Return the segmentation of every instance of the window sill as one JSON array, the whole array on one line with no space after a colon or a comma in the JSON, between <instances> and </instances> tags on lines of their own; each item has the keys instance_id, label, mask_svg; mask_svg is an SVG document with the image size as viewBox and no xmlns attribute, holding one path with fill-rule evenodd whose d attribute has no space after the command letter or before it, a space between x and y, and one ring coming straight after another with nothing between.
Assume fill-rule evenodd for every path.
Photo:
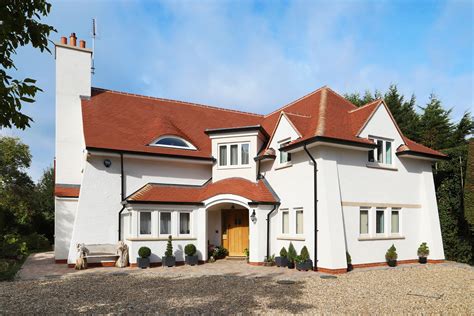
<instances>
[{"instance_id":1,"label":"window sill","mask_svg":"<svg viewBox=\"0 0 474 316\"><path fill-rule=\"evenodd\" d=\"M167 241L168 239L168 237L130 237L126 239L129 241ZM173 240L195 240L198 238L194 237L172 237Z\"/></svg>"},{"instance_id":2,"label":"window sill","mask_svg":"<svg viewBox=\"0 0 474 316\"><path fill-rule=\"evenodd\" d=\"M275 170L285 169L286 168L294 166L291 164L293 163L284 163L286 164L281 164L276 167Z\"/></svg>"},{"instance_id":3,"label":"window sill","mask_svg":"<svg viewBox=\"0 0 474 316\"><path fill-rule=\"evenodd\" d=\"M398 168L397 168L392 165L376 163L377 162L369 162L365 165L369 168L381 169L394 171L398 171Z\"/></svg>"},{"instance_id":4,"label":"window sill","mask_svg":"<svg viewBox=\"0 0 474 316\"><path fill-rule=\"evenodd\" d=\"M404 236L396 235L391 235L389 236L363 236L358 238L359 241L366 241L383 240L398 240L405 239L405 237Z\"/></svg>"},{"instance_id":5,"label":"window sill","mask_svg":"<svg viewBox=\"0 0 474 316\"><path fill-rule=\"evenodd\" d=\"M277 240L282 240L299 241L305 241L305 237L303 236L295 236L283 235L279 235L281 236L277 236Z\"/></svg>"},{"instance_id":6,"label":"window sill","mask_svg":"<svg viewBox=\"0 0 474 316\"><path fill-rule=\"evenodd\" d=\"M227 166L218 166L217 169L220 170L224 170L241 169L249 169L253 167L249 165L229 165Z\"/></svg>"}]
</instances>

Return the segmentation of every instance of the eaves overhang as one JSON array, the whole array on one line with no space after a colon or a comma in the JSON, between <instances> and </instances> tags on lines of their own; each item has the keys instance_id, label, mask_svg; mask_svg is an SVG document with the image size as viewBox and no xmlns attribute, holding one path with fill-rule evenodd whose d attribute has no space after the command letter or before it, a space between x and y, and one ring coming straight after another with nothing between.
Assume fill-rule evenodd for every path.
<instances>
[{"instance_id":1,"label":"eaves overhang","mask_svg":"<svg viewBox=\"0 0 474 316\"><path fill-rule=\"evenodd\" d=\"M406 151L398 152L395 154L399 157L405 157L410 158L408 157L418 158L422 158L435 161L440 160L447 160L450 158L447 156L443 156L432 154L426 153L422 153L410 150L404 150Z\"/></svg>"},{"instance_id":2,"label":"eaves overhang","mask_svg":"<svg viewBox=\"0 0 474 316\"><path fill-rule=\"evenodd\" d=\"M248 126L234 127L226 128L206 129L205 132L206 134L211 135L217 134L232 133L240 132L257 131L261 132L264 136L268 138L269 136L267 132L265 130L261 125L250 125L252 126Z\"/></svg>"},{"instance_id":3,"label":"eaves overhang","mask_svg":"<svg viewBox=\"0 0 474 316\"><path fill-rule=\"evenodd\" d=\"M284 152L289 151L307 145L318 143L318 142L323 143L342 145L355 147L369 149L373 149L377 146L373 143L366 143L348 140L342 139L323 136L315 136L306 140L297 142L286 146L281 148Z\"/></svg>"}]
</instances>

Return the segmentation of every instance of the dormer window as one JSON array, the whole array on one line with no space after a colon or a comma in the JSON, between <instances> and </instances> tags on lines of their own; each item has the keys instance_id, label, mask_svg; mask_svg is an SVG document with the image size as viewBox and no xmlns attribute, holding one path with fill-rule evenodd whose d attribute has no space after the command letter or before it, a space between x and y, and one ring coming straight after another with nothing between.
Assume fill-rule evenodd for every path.
<instances>
[{"instance_id":1,"label":"dormer window","mask_svg":"<svg viewBox=\"0 0 474 316\"><path fill-rule=\"evenodd\" d=\"M368 152L368 159L369 163L376 163L390 165L392 164L392 140L384 139L378 139L373 137L369 137L376 143L376 147L375 149Z\"/></svg>"},{"instance_id":2,"label":"dormer window","mask_svg":"<svg viewBox=\"0 0 474 316\"><path fill-rule=\"evenodd\" d=\"M196 147L191 144L191 143L187 141L182 138L175 136L162 136L149 145L151 146L155 146L173 148L192 150L196 150Z\"/></svg>"}]
</instances>

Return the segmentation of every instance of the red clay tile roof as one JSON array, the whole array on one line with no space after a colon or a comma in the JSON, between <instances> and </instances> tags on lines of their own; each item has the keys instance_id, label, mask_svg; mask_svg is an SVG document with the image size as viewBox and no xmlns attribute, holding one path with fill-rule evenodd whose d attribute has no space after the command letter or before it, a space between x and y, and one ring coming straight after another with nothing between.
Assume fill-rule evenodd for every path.
<instances>
[{"instance_id":1,"label":"red clay tile roof","mask_svg":"<svg viewBox=\"0 0 474 316\"><path fill-rule=\"evenodd\" d=\"M128 202L161 203L200 203L207 199L220 194L234 194L248 199L253 202L274 203L279 201L272 193L271 189L261 180L255 183L242 178L229 178L215 182L209 182L202 186L173 185L167 184L148 184L143 187L126 199Z\"/></svg>"},{"instance_id":2,"label":"red clay tile roof","mask_svg":"<svg viewBox=\"0 0 474 316\"><path fill-rule=\"evenodd\" d=\"M405 153L409 153L411 152L425 154L441 158L445 158L449 156L442 153L415 142L411 140L404 136L403 137L405 144L405 145L400 146L396 149L398 154Z\"/></svg>"},{"instance_id":3,"label":"red clay tile roof","mask_svg":"<svg viewBox=\"0 0 474 316\"><path fill-rule=\"evenodd\" d=\"M271 139L279 119L283 112L301 136L292 142L291 146L296 146L316 137L332 140L344 141L365 146L374 144L371 140L358 137L359 132L382 102L377 100L359 108L329 88L323 87L267 115L261 115L178 101L149 97L102 89L92 88L92 97L88 100L82 100L83 120L86 147L124 151L211 159L211 141L205 131L215 129L244 127L261 125ZM181 137L193 144L198 150L190 150L149 146L152 141L163 135L173 135ZM423 154L443 156L444 155L404 138L411 151ZM262 148L262 152L268 148L269 140L266 147Z\"/></svg>"},{"instance_id":4,"label":"red clay tile roof","mask_svg":"<svg viewBox=\"0 0 474 316\"><path fill-rule=\"evenodd\" d=\"M56 184L55 187L54 191L54 195L57 197L79 197L80 190L80 186L72 185L66 185Z\"/></svg>"}]
</instances>

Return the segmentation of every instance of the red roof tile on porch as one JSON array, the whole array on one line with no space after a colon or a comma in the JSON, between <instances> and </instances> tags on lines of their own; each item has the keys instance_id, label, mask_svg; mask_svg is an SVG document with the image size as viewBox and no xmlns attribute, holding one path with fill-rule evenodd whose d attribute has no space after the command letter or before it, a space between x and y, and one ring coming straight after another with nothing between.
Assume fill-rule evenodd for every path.
<instances>
[{"instance_id":1,"label":"red roof tile on porch","mask_svg":"<svg viewBox=\"0 0 474 316\"><path fill-rule=\"evenodd\" d=\"M255 183L242 178L229 178L215 182L209 182L202 186L175 185L169 184L157 184L149 183L130 196L126 201L130 202L157 203L200 203L212 197L222 194L229 194L241 196L253 202L274 203L278 202L277 198L273 195L269 187L261 180Z\"/></svg>"},{"instance_id":2,"label":"red roof tile on porch","mask_svg":"<svg viewBox=\"0 0 474 316\"><path fill-rule=\"evenodd\" d=\"M56 184L55 187L54 191L54 195L57 197L66 197L75 198L79 197L80 190L80 186L78 185L64 185Z\"/></svg>"}]
</instances>

